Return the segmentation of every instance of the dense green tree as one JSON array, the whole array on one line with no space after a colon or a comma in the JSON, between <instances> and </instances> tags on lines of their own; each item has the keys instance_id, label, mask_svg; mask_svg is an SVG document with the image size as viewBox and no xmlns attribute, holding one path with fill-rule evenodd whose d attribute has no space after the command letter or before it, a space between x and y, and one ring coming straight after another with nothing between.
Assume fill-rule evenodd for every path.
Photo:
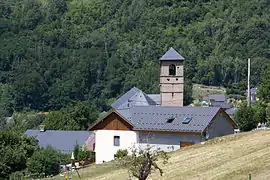
<instances>
[{"instance_id":1,"label":"dense green tree","mask_svg":"<svg viewBox=\"0 0 270 180\"><path fill-rule=\"evenodd\" d=\"M270 121L270 105L269 103L266 107L265 111L266 113L266 119L269 127Z\"/></svg>"},{"instance_id":2,"label":"dense green tree","mask_svg":"<svg viewBox=\"0 0 270 180\"><path fill-rule=\"evenodd\" d=\"M8 117L12 115L14 108L14 102L12 96L12 87L8 85L4 84L0 84L0 117Z\"/></svg>"},{"instance_id":3,"label":"dense green tree","mask_svg":"<svg viewBox=\"0 0 270 180\"><path fill-rule=\"evenodd\" d=\"M270 90L270 66L268 66L268 67L264 74L263 73L262 81L260 85L258 94L261 99L267 102L270 102L270 92L269 94Z\"/></svg>"},{"instance_id":4,"label":"dense green tree","mask_svg":"<svg viewBox=\"0 0 270 180\"><path fill-rule=\"evenodd\" d=\"M186 106L192 103L193 100L192 95L193 90L193 86L190 80L185 80L184 89L184 106Z\"/></svg>"},{"instance_id":5,"label":"dense green tree","mask_svg":"<svg viewBox=\"0 0 270 180\"><path fill-rule=\"evenodd\" d=\"M253 108L251 106L247 106L247 104L245 103L241 105L241 106L236 112L234 116L234 118L239 127L241 131L249 131L256 127L256 126L258 122L254 117L255 117L255 113Z\"/></svg>"},{"instance_id":6,"label":"dense green tree","mask_svg":"<svg viewBox=\"0 0 270 180\"><path fill-rule=\"evenodd\" d=\"M267 118L266 109L267 106L265 104L261 103L257 102L259 103L257 103L254 105L252 107L254 111L254 119L259 123L263 123L267 122Z\"/></svg>"},{"instance_id":7,"label":"dense green tree","mask_svg":"<svg viewBox=\"0 0 270 180\"><path fill-rule=\"evenodd\" d=\"M67 107L57 111L53 111L46 115L45 120L43 123L46 127L47 129L66 130L86 130L89 126L91 124L97 119L98 115L96 109L90 106L88 103L84 102L78 102L73 105L71 105Z\"/></svg>"},{"instance_id":8,"label":"dense green tree","mask_svg":"<svg viewBox=\"0 0 270 180\"><path fill-rule=\"evenodd\" d=\"M80 147L77 143L74 147L73 154L74 152L73 156L74 154L74 159L77 160L78 160L78 156L80 149Z\"/></svg>"},{"instance_id":9,"label":"dense green tree","mask_svg":"<svg viewBox=\"0 0 270 180\"><path fill-rule=\"evenodd\" d=\"M84 149L77 144L74 147L73 154L74 152L74 160L76 161L80 161L85 160L89 158L93 158L93 160L95 155L94 152L86 151L88 150Z\"/></svg>"},{"instance_id":10,"label":"dense green tree","mask_svg":"<svg viewBox=\"0 0 270 180\"><path fill-rule=\"evenodd\" d=\"M37 141L33 138L28 138L17 132L13 131L0 131L0 157L1 155L0 164L0 177L4 178L8 178L10 173L18 171L23 170L26 168L26 162L29 157L31 157L34 152L38 149L38 145Z\"/></svg>"},{"instance_id":11,"label":"dense green tree","mask_svg":"<svg viewBox=\"0 0 270 180\"><path fill-rule=\"evenodd\" d=\"M58 174L60 169L60 157L58 152L54 150L50 147L49 147L42 149L34 152L34 153L27 161L27 168L29 172L30 173L35 174L39 174L41 178L42 177L47 176L54 175Z\"/></svg>"},{"instance_id":12,"label":"dense green tree","mask_svg":"<svg viewBox=\"0 0 270 180\"><path fill-rule=\"evenodd\" d=\"M14 113L12 117L9 119L11 119L9 123L6 125L8 125L8 129L11 130L23 133L28 129L38 129L39 125L44 121L45 117L43 114L40 114L34 111L24 111L24 112L17 113L19 112Z\"/></svg>"},{"instance_id":13,"label":"dense green tree","mask_svg":"<svg viewBox=\"0 0 270 180\"><path fill-rule=\"evenodd\" d=\"M159 89L159 58L172 46L185 57L185 81L210 85L225 86L229 94L244 95L246 88L247 58L251 58L252 62L251 71L251 86L257 86L261 80L261 75L269 61L269 44L267 40L270 36L270 5L267 0L235 1L174 1L166 2L159 0L155 1L111 0L107 1L101 0L90 1L68 0L27 0L5 0L1 3L0 12L0 82L10 87L12 107L16 110L29 109L41 110L45 111L62 109L75 101L89 101L107 111L109 107L109 102L133 86L136 86L147 93L158 93ZM189 84L186 84L185 104L190 104Z\"/></svg>"}]
</instances>

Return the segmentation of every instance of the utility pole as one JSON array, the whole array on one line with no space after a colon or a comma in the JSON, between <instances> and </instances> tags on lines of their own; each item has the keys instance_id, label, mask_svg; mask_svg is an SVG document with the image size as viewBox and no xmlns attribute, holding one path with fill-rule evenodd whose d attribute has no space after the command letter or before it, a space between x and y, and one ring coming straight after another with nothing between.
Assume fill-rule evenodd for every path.
<instances>
[{"instance_id":1,"label":"utility pole","mask_svg":"<svg viewBox=\"0 0 270 180\"><path fill-rule=\"evenodd\" d=\"M249 107L250 105L250 58L248 58L248 90L247 94L248 92L247 97L248 98L247 101Z\"/></svg>"}]
</instances>

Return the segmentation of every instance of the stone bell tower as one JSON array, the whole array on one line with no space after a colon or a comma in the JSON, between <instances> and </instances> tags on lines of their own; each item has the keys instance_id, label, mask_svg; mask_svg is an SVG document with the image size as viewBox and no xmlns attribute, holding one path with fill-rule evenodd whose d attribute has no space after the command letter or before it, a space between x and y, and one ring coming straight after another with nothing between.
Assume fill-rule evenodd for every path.
<instances>
[{"instance_id":1,"label":"stone bell tower","mask_svg":"<svg viewBox=\"0 0 270 180\"><path fill-rule=\"evenodd\" d=\"M183 63L185 58L183 57L176 51L172 48L170 48L160 59L160 86L161 102L161 106L175 106L182 107L183 105L184 81L184 70Z\"/></svg>"}]
</instances>

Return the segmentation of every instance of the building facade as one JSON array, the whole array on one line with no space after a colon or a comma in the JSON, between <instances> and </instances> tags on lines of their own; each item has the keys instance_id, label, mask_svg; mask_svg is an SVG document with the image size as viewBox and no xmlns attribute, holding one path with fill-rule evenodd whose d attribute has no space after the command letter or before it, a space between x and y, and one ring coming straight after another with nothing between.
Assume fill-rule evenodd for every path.
<instances>
[{"instance_id":1,"label":"building facade","mask_svg":"<svg viewBox=\"0 0 270 180\"><path fill-rule=\"evenodd\" d=\"M161 102L161 106L175 106L182 107L183 105L183 100L184 94L183 96L184 88L184 57L183 57L179 54L172 48L170 48L160 59L160 88Z\"/></svg>"},{"instance_id":2,"label":"building facade","mask_svg":"<svg viewBox=\"0 0 270 180\"><path fill-rule=\"evenodd\" d=\"M105 116L90 126L89 130L93 131L95 135L95 142L96 162L97 164L113 160L116 152L120 149L126 149L130 152L132 148L146 148L148 145L154 149L160 149L166 151L173 151L189 145L192 145L209 139L234 133L234 129L238 128L235 123L221 107L183 107L184 79L184 68L183 64L184 58L171 47L160 59L160 94L147 94L135 87L131 89L118 99L112 105L112 110Z\"/></svg>"}]
</instances>

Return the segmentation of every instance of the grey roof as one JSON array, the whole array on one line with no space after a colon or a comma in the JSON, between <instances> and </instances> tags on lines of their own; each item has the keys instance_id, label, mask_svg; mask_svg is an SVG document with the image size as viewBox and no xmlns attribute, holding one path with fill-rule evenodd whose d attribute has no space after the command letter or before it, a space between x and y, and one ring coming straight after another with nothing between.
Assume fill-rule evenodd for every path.
<instances>
[{"instance_id":1,"label":"grey roof","mask_svg":"<svg viewBox=\"0 0 270 180\"><path fill-rule=\"evenodd\" d=\"M251 88L251 93L257 93L257 88Z\"/></svg>"},{"instance_id":2,"label":"grey roof","mask_svg":"<svg viewBox=\"0 0 270 180\"><path fill-rule=\"evenodd\" d=\"M210 104L210 106L215 107L220 107L226 109L230 108L233 106L229 104L228 105L227 100L224 94L211 94L209 95L208 96Z\"/></svg>"},{"instance_id":3,"label":"grey roof","mask_svg":"<svg viewBox=\"0 0 270 180\"><path fill-rule=\"evenodd\" d=\"M133 95L139 91L140 91L138 88L134 87L131 89L118 99L113 103L110 105L115 109L117 109L118 108L129 100L129 98L133 96Z\"/></svg>"},{"instance_id":4,"label":"grey roof","mask_svg":"<svg viewBox=\"0 0 270 180\"><path fill-rule=\"evenodd\" d=\"M212 101L211 104L212 107L220 107L226 109L228 109L232 107L232 105L227 103L228 102L221 102L217 101L216 103L216 101Z\"/></svg>"},{"instance_id":5,"label":"grey roof","mask_svg":"<svg viewBox=\"0 0 270 180\"><path fill-rule=\"evenodd\" d=\"M146 94L147 99L150 105L160 105L161 103L161 95L159 94Z\"/></svg>"},{"instance_id":6,"label":"grey roof","mask_svg":"<svg viewBox=\"0 0 270 180\"><path fill-rule=\"evenodd\" d=\"M175 50L171 47L171 48L159 59L163 61L164 60L182 60L186 59L182 56Z\"/></svg>"},{"instance_id":7,"label":"grey roof","mask_svg":"<svg viewBox=\"0 0 270 180\"><path fill-rule=\"evenodd\" d=\"M226 98L224 94L209 94L208 96L209 100L212 100L222 102L226 101Z\"/></svg>"},{"instance_id":8,"label":"grey roof","mask_svg":"<svg viewBox=\"0 0 270 180\"><path fill-rule=\"evenodd\" d=\"M150 106L144 107L136 106L138 107L133 107L129 109L123 110L115 110L124 117L134 126L134 130L162 130L171 131L192 132L201 132L208 126L210 122L221 108L217 107L174 107L154 106ZM186 118L192 118L189 124L183 124L182 121ZM168 123L167 120L170 118L174 118L173 123Z\"/></svg>"},{"instance_id":9,"label":"grey roof","mask_svg":"<svg viewBox=\"0 0 270 180\"><path fill-rule=\"evenodd\" d=\"M135 87L134 87L131 89L114 102L111 106L115 109L122 109L129 108L133 106L149 106L149 104L146 98L144 93L139 89Z\"/></svg>"},{"instance_id":10,"label":"grey roof","mask_svg":"<svg viewBox=\"0 0 270 180\"><path fill-rule=\"evenodd\" d=\"M38 130L28 130L24 133L29 137L31 136L37 138L41 147L45 147L50 146L55 149L62 152L63 153L71 153L74 149L75 144L76 146L76 142L79 146L83 146L88 138L92 133L91 131L68 131L48 130L44 131L46 132L41 132Z\"/></svg>"},{"instance_id":11,"label":"grey roof","mask_svg":"<svg viewBox=\"0 0 270 180\"><path fill-rule=\"evenodd\" d=\"M160 94L151 94L149 95L144 93L139 89L135 87L134 87L131 89L114 102L111 106L115 109L123 109L130 108L134 106L155 106L160 105Z\"/></svg>"},{"instance_id":12,"label":"grey roof","mask_svg":"<svg viewBox=\"0 0 270 180\"><path fill-rule=\"evenodd\" d=\"M251 88L250 91L251 94L256 94L258 90L258 88ZM246 95L248 92L248 88L246 91Z\"/></svg>"},{"instance_id":13,"label":"grey roof","mask_svg":"<svg viewBox=\"0 0 270 180\"><path fill-rule=\"evenodd\" d=\"M233 117L234 113L236 112L238 108L234 107L233 108L227 109L225 112L231 117Z\"/></svg>"},{"instance_id":14,"label":"grey roof","mask_svg":"<svg viewBox=\"0 0 270 180\"><path fill-rule=\"evenodd\" d=\"M117 112L123 117L127 120L132 124L135 122L132 121L132 117L130 112L132 108L129 108L125 109L116 109L116 113Z\"/></svg>"},{"instance_id":15,"label":"grey roof","mask_svg":"<svg viewBox=\"0 0 270 180\"><path fill-rule=\"evenodd\" d=\"M134 87L129 91L118 99L112 106L116 112L120 114L124 118L132 124L134 130L163 130L167 131L190 132L201 132L208 126L210 122L218 112L220 108L228 108L230 107L227 103L224 95L214 95L216 102L220 104L215 107L168 107L160 106L160 94L146 94L137 88ZM183 124L182 121L186 118L192 118L189 124ZM167 120L170 118L174 118L173 123L168 123Z\"/></svg>"}]
</instances>

